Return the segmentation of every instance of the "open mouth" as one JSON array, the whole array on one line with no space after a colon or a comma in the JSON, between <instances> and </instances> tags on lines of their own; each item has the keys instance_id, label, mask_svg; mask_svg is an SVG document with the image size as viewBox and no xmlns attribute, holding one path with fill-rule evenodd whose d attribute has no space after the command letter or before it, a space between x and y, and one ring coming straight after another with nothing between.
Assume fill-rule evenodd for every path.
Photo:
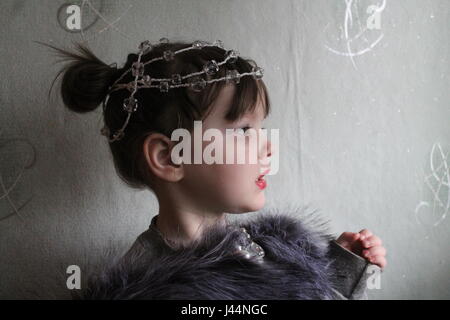
<instances>
[{"instance_id":1,"label":"open mouth","mask_svg":"<svg viewBox=\"0 0 450 320\"><path fill-rule=\"evenodd\" d=\"M267 184L266 179L265 181L264 177L268 172L269 174L270 169L267 169L257 178L255 182L258 187L262 190L266 188Z\"/></svg>"}]
</instances>

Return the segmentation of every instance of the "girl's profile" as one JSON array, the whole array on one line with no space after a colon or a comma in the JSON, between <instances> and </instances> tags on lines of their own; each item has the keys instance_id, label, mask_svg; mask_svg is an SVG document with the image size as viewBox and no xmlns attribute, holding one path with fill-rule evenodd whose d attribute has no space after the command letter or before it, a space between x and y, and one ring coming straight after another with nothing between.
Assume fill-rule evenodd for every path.
<instances>
[{"instance_id":1,"label":"girl's profile","mask_svg":"<svg viewBox=\"0 0 450 320\"><path fill-rule=\"evenodd\" d=\"M106 63L85 46L79 45L77 51L69 51L53 47L67 63L58 76L62 75L60 92L65 105L74 112L85 113L102 107L104 126L101 131L109 145L117 174L130 188L150 190L157 198L159 210L151 219L148 229L137 237L126 253L106 263L100 272L92 274L80 297L84 299L364 299L368 278L386 266L386 251L380 238L367 229L356 232L344 232L336 238L327 231L327 226L315 212L308 212L306 208L275 209L265 210L265 192L270 192L270 159L278 149L262 132L266 129L264 122L271 112L282 112L271 106L269 90L263 80L263 70L254 60L245 58L237 51L225 48L221 41L170 42L166 39L157 43L145 41L138 46L138 52L129 54L123 67ZM257 163L195 163L175 163L172 152L179 142L170 138L177 128L193 132L195 121L202 121L202 131L212 129L224 138L231 134L240 137L231 149L225 144L214 152L226 157L233 151L233 158L243 154L247 160L252 156L258 159ZM194 145L207 153L211 141L191 141L191 156L194 157ZM230 221L229 215L251 213L249 218ZM256 149L249 146L249 137L256 137L258 141Z\"/></svg>"}]
</instances>

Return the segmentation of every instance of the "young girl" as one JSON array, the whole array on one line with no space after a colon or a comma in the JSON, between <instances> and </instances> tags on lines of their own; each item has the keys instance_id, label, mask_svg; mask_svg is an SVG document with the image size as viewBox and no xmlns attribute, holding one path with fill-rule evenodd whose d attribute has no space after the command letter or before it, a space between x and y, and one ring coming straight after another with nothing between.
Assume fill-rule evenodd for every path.
<instances>
[{"instance_id":1,"label":"young girl","mask_svg":"<svg viewBox=\"0 0 450 320\"><path fill-rule=\"evenodd\" d=\"M130 187L150 189L158 199L160 212L152 218L149 228L139 236L127 253L107 266L98 276L92 277L82 296L88 299L359 299L364 297L367 280L386 265L385 250L379 238L366 229L357 233L345 232L336 240L324 231L324 227L313 214L305 216L302 209L274 212L258 213L255 218L231 223L227 218L228 213L256 212L264 207L266 176L271 168L267 164L274 150L271 142L262 135L262 123L271 110L267 89L262 80L263 71L253 60L241 58L237 51L224 49L220 40L213 43L198 41L192 43L174 42L162 38L158 44L142 41L137 54L129 54L125 65L119 69L100 60L86 47L79 45L76 53L52 47L66 59L71 61L58 75L63 74L61 92L64 103L71 110L82 113L94 110L102 103L105 127L100 131L108 140L117 173ZM211 129L225 139L228 134L258 137L256 155L249 150L249 139L237 139L236 154L246 154L246 163L195 161L177 162L173 152L180 142L171 138L177 128L194 134L196 121L202 121L201 134ZM200 145L200 155L204 155L211 141L197 141L191 136L190 148L183 149L179 156L193 159ZM214 151L224 157L231 152L229 147L224 146ZM256 156L257 163L249 163L250 154Z\"/></svg>"}]
</instances>

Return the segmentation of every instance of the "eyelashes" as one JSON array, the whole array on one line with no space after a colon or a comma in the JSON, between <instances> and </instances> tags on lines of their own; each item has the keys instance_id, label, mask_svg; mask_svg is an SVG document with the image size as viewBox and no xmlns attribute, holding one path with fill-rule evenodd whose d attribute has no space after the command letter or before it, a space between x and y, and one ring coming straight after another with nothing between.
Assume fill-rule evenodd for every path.
<instances>
[{"instance_id":1,"label":"eyelashes","mask_svg":"<svg viewBox=\"0 0 450 320\"><path fill-rule=\"evenodd\" d=\"M240 133L245 134L246 134L248 130L254 128L250 126L243 126L245 127L236 128L235 130ZM267 129L264 127L260 128L263 129Z\"/></svg>"},{"instance_id":2,"label":"eyelashes","mask_svg":"<svg viewBox=\"0 0 450 320\"><path fill-rule=\"evenodd\" d=\"M238 134L245 135L246 133L251 127L247 126L244 127L236 128L233 129L234 132Z\"/></svg>"}]
</instances>

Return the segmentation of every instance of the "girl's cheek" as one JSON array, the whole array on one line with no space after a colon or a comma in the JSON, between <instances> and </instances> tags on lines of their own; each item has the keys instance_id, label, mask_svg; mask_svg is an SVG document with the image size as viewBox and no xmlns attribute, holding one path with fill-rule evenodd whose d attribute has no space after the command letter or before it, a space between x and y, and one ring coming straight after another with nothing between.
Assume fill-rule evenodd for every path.
<instances>
[{"instance_id":1,"label":"girl's cheek","mask_svg":"<svg viewBox=\"0 0 450 320\"><path fill-rule=\"evenodd\" d=\"M240 153L241 157L245 157L244 159L246 164L250 165L254 165L258 164L259 153L258 150L258 143L257 136L255 135L250 134L245 136L245 140L244 138L243 141L239 141L237 145L238 152Z\"/></svg>"},{"instance_id":2,"label":"girl's cheek","mask_svg":"<svg viewBox=\"0 0 450 320\"><path fill-rule=\"evenodd\" d=\"M242 165L243 164L258 164L259 154L258 138L257 134L247 134L233 140L233 138L227 137L227 133L223 132L222 145L222 158L223 164L230 164L228 165L238 164ZM213 142L211 141L202 141L202 157L204 156L205 149ZM191 145L191 163L194 163L194 151L195 153L194 142L192 138ZM204 159L202 158L202 163L204 163ZM232 157L234 154L234 158Z\"/></svg>"}]
</instances>

